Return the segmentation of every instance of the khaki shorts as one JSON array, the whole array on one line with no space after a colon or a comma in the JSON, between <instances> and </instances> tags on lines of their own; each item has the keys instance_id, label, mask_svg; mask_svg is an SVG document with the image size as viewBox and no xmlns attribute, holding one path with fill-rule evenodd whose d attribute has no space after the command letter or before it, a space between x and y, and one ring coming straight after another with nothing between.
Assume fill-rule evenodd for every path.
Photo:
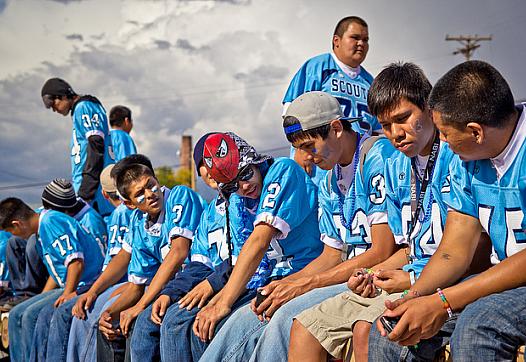
<instances>
[{"instance_id":1,"label":"khaki shorts","mask_svg":"<svg viewBox=\"0 0 526 362\"><path fill-rule=\"evenodd\" d=\"M384 290L381 295L374 298L364 298L350 291L330 298L319 304L304 311L295 317L321 344L329 353L336 358L342 358L343 351L348 340L352 338L352 328L357 321L366 321L371 323L382 314L385 309L385 300L397 300L403 293L387 294Z\"/></svg>"}]
</instances>

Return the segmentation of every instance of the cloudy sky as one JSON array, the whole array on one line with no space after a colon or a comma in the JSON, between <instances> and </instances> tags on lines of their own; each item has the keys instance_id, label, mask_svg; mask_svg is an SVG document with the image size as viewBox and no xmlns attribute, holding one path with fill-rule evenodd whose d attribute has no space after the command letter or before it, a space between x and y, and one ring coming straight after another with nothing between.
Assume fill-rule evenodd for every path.
<instances>
[{"instance_id":1,"label":"cloudy sky","mask_svg":"<svg viewBox=\"0 0 526 362\"><path fill-rule=\"evenodd\" d=\"M354 1L286 0L161 1L145 0L0 0L0 198L16 195L34 204L38 201L42 186L11 188L46 182L55 177L70 175L69 157L70 118L54 114L43 107L40 97L41 86L48 77L57 76L67 79L78 93L96 95L108 109L117 104L127 104L134 113L135 127L132 133L140 151L150 156L156 166L178 164L177 152L182 133L197 137L211 130L234 130L261 150L281 148L287 144L280 127L281 99L293 74L307 58L330 50L331 36L335 23L343 16L359 15L369 23L370 49L364 65L374 76L389 62L400 60L413 61L423 67L432 83L453 66L463 60L462 56L452 54L458 44L445 41L445 35L493 35L493 42L483 42L474 57L490 62L500 70L509 82L517 100L526 100L526 42L522 39L526 31L526 2L519 0L397 0ZM286 147L275 152L285 153Z\"/></svg>"}]
</instances>

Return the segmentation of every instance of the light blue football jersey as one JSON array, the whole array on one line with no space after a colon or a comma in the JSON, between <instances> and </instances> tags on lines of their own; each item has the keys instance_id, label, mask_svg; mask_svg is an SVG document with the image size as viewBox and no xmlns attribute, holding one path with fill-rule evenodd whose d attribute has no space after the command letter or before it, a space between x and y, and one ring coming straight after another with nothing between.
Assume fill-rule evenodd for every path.
<instances>
[{"instance_id":1,"label":"light blue football jersey","mask_svg":"<svg viewBox=\"0 0 526 362\"><path fill-rule=\"evenodd\" d=\"M86 162L87 154L88 138L94 135L102 137L104 141L105 150L104 155L104 167L114 162L114 156L112 146L111 136L109 130L106 112L102 105L93 98L89 98L86 95L84 99L75 104L72 116L73 124L72 137L70 145L71 151L70 155L72 168L72 181L75 191L78 192L82 181L82 172ZM99 206L99 210L102 215L110 214L113 210L113 206L102 196L100 185L94 200Z\"/></svg>"},{"instance_id":2,"label":"light blue football jersey","mask_svg":"<svg viewBox=\"0 0 526 362\"><path fill-rule=\"evenodd\" d=\"M317 188L306 173L294 161L287 158L276 158L264 176L261 194L254 224L256 227L261 221L275 227L280 232L271 240L267 255L273 268L270 277L283 276L299 271L319 255L323 247L320 238L317 216Z\"/></svg>"},{"instance_id":3,"label":"light blue football jersey","mask_svg":"<svg viewBox=\"0 0 526 362\"><path fill-rule=\"evenodd\" d=\"M107 226L102 216L89 205L85 203L85 205L77 214L73 216L83 227L95 237L99 246L100 250L103 256L106 251L108 237L107 230Z\"/></svg>"},{"instance_id":4,"label":"light blue football jersey","mask_svg":"<svg viewBox=\"0 0 526 362\"><path fill-rule=\"evenodd\" d=\"M112 258L119 253L123 246L123 243L127 234L131 216L134 210L130 209L122 202L112 213L107 224L108 241L103 268L103 271Z\"/></svg>"},{"instance_id":5,"label":"light blue football jersey","mask_svg":"<svg viewBox=\"0 0 526 362\"><path fill-rule=\"evenodd\" d=\"M362 67L360 67L360 73L354 78L350 78L340 67L334 59L334 55L327 53L312 58L305 62L295 75L290 83L287 91L283 99L283 103L291 102L304 93L311 91L322 91L333 95L339 102L342 108L343 114L347 117L362 117L362 121L358 122L353 122L353 127L356 131L361 132L381 131L381 127L377 119L369 114L367 104L367 95L372 82L374 78Z\"/></svg>"},{"instance_id":6,"label":"light blue football jersey","mask_svg":"<svg viewBox=\"0 0 526 362\"><path fill-rule=\"evenodd\" d=\"M445 200L452 209L479 219L482 226L491 239L493 247L492 262L496 263L526 248L526 234L521 225L525 214L519 188L519 181L522 176L521 171L526 163L526 110L522 108L522 113L511 140L501 155L492 160L483 160L464 162L456 155L453 159L450 169L451 177L451 197Z\"/></svg>"},{"instance_id":7,"label":"light blue football jersey","mask_svg":"<svg viewBox=\"0 0 526 362\"><path fill-rule=\"evenodd\" d=\"M38 239L42 249L43 260L50 275L59 286L63 288L65 286L67 273L67 267L70 262L75 259L83 259L84 263L84 269L80 281L79 286L94 281L100 273L103 261L103 256L95 239L92 235L73 218L63 213L52 210L45 210L40 213L39 220Z\"/></svg>"},{"instance_id":8,"label":"light blue football jersey","mask_svg":"<svg viewBox=\"0 0 526 362\"><path fill-rule=\"evenodd\" d=\"M9 239L12 235L8 232L0 230L0 287L5 288L9 287L9 272L8 267L6 261L6 249Z\"/></svg>"},{"instance_id":9,"label":"light blue football jersey","mask_svg":"<svg viewBox=\"0 0 526 362\"><path fill-rule=\"evenodd\" d=\"M344 168L337 165L328 173L326 178L320 186L319 196L320 214L320 226L321 238L324 243L334 248L342 250L345 248L349 258L361 254L371 246L371 225L387 222L385 183L384 172L384 165L388 158L396 151L388 140L382 137L377 140L368 151L362 168L359 164L359 160L356 156L352 163ZM359 149L362 150L363 143L367 138L366 134L361 138ZM343 218L350 228L345 227L340 210L343 210Z\"/></svg>"},{"instance_id":10,"label":"light blue football jersey","mask_svg":"<svg viewBox=\"0 0 526 362\"><path fill-rule=\"evenodd\" d=\"M128 244L132 245L131 259L128 269L128 275L129 281L135 284L149 284L166 256L170 249L170 240L178 236L182 236L191 240L198 225L203 210L207 207L206 203L197 193L185 186L177 186L172 189L164 188L164 208L155 224L148 221L148 215L138 212L132 214L127 239L129 239Z\"/></svg>"},{"instance_id":11,"label":"light blue football jersey","mask_svg":"<svg viewBox=\"0 0 526 362\"><path fill-rule=\"evenodd\" d=\"M440 142L439 151L434 168L432 179L428 185L424 196L423 207L412 234L410 249L411 263L402 267L406 271L414 271L417 279L430 258L435 252L442 238L447 214L447 207L444 201L444 197L448 197L450 190L449 165L454 155L447 143ZM386 162L385 172L387 201L386 199L389 225L398 244L408 244L407 235L410 229L412 216L411 205L411 174L412 170L411 159L399 151ZM420 183L417 177L417 199L420 194Z\"/></svg>"},{"instance_id":12,"label":"light blue football jersey","mask_svg":"<svg viewBox=\"0 0 526 362\"><path fill-rule=\"evenodd\" d=\"M131 136L126 132L122 130L118 129L111 129L110 131L113 148L114 155L115 159L115 163L129 155L136 154L137 152L136 146Z\"/></svg>"},{"instance_id":13,"label":"light blue football jersey","mask_svg":"<svg viewBox=\"0 0 526 362\"><path fill-rule=\"evenodd\" d=\"M208 206L208 207L203 213L191 246L191 261L197 261L202 263L213 269L229 258L229 251L226 236L226 202L217 196ZM229 199L230 203L229 207L230 229L232 248L232 261L234 265L243 245L253 231L253 223L255 219L255 209L257 206L257 201L241 197L236 194L232 194Z\"/></svg>"}]
</instances>

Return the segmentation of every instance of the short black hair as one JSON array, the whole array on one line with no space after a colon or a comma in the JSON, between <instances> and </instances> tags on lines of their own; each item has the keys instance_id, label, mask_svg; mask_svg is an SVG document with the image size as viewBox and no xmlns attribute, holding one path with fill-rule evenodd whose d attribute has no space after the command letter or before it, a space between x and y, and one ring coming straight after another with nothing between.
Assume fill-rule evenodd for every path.
<instances>
[{"instance_id":1,"label":"short black hair","mask_svg":"<svg viewBox=\"0 0 526 362\"><path fill-rule=\"evenodd\" d=\"M155 177L155 176L151 169L145 165L139 164L129 164L124 168L120 171L115 180L116 181L116 185L120 195L127 200L130 200L129 189L132 183L137 181L142 177L146 176L150 177L151 176Z\"/></svg>"},{"instance_id":2,"label":"short black hair","mask_svg":"<svg viewBox=\"0 0 526 362\"><path fill-rule=\"evenodd\" d=\"M438 80L431 93L429 100L429 105L431 109L439 113L443 122L451 125L458 129L464 129L469 122L475 122L479 124L497 128L505 126L510 117L515 111L514 99L509 85L500 73L491 65L482 61L467 61L454 67Z\"/></svg>"},{"instance_id":3,"label":"short black hair","mask_svg":"<svg viewBox=\"0 0 526 362\"><path fill-rule=\"evenodd\" d=\"M28 220L35 212L25 203L20 199L12 197L4 199L0 203L0 229L4 229L8 228L12 226L13 221L24 220Z\"/></svg>"},{"instance_id":4,"label":"short black hair","mask_svg":"<svg viewBox=\"0 0 526 362\"><path fill-rule=\"evenodd\" d=\"M413 63L396 62L388 65L376 76L369 90L367 98L369 112L374 116L378 117L384 115L395 108L400 102L404 98L417 106L422 110L426 108L432 86L422 70L422 69Z\"/></svg>"},{"instance_id":5,"label":"short black hair","mask_svg":"<svg viewBox=\"0 0 526 362\"><path fill-rule=\"evenodd\" d=\"M287 139L290 143L294 143L300 141L310 138L315 138L320 137L324 140L328 137L331 126L329 122L328 124L304 131L300 129L300 130L290 133L286 134ZM301 123L296 117L292 116L286 116L283 121L283 128L285 129L289 127ZM340 120L340 121L345 132L352 132L351 122L344 120Z\"/></svg>"},{"instance_id":6,"label":"short black hair","mask_svg":"<svg viewBox=\"0 0 526 362\"><path fill-rule=\"evenodd\" d=\"M122 105L117 105L112 108L109 113L109 122L112 127L120 127L123 125L125 118L132 119L132 114L131 110L127 107Z\"/></svg>"},{"instance_id":7,"label":"short black hair","mask_svg":"<svg viewBox=\"0 0 526 362\"><path fill-rule=\"evenodd\" d=\"M117 179L119 173L130 165L133 164L139 164L143 165L147 167L151 170L154 175L155 173L153 166L149 158L142 154L133 154L126 157L118 161L112 169L110 173L110 177L115 180Z\"/></svg>"},{"instance_id":8,"label":"short black hair","mask_svg":"<svg viewBox=\"0 0 526 362\"><path fill-rule=\"evenodd\" d=\"M364 27L368 28L368 24L361 18L357 16L348 16L343 18L342 18L337 24L334 30L333 36L337 36L342 37L345 32L346 32L348 28L351 23L356 23Z\"/></svg>"}]
</instances>

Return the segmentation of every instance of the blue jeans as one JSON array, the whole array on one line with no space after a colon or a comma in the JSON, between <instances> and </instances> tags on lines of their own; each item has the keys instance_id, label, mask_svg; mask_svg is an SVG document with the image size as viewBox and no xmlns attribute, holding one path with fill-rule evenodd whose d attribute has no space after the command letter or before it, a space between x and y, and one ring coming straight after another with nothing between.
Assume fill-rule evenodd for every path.
<instances>
[{"instance_id":1,"label":"blue jeans","mask_svg":"<svg viewBox=\"0 0 526 362\"><path fill-rule=\"evenodd\" d=\"M200 309L194 308L188 312L186 309L180 309L176 303L171 310L167 311L161 326L161 340L160 344L162 361L198 361L210 343L204 343L193 333L192 328L196 315ZM236 310L242 307L255 297L255 291L249 291L238 299L232 307L232 313L220 322L216 327L216 334L226 323L231 316L234 315Z\"/></svg>"},{"instance_id":2,"label":"blue jeans","mask_svg":"<svg viewBox=\"0 0 526 362\"><path fill-rule=\"evenodd\" d=\"M87 318L83 320L77 318L73 318L70 329L67 350L67 361L78 361L82 362L87 361L96 361L96 340L97 336L98 322L101 313L109 307L119 296L116 296L110 299L110 295L123 284L117 284L98 296L97 300L87 312Z\"/></svg>"},{"instance_id":3,"label":"blue jeans","mask_svg":"<svg viewBox=\"0 0 526 362\"><path fill-rule=\"evenodd\" d=\"M46 359L47 345L49 328L55 309L53 302L42 307L38 315L37 321L33 335L30 351L29 362L43 361L47 360Z\"/></svg>"},{"instance_id":4,"label":"blue jeans","mask_svg":"<svg viewBox=\"0 0 526 362\"><path fill-rule=\"evenodd\" d=\"M151 317L152 305L151 305L141 313L140 313L136 320L133 334L131 338L131 361L156 361L160 360L160 331L161 327L153 322L150 317ZM168 308L167 313L172 308L178 308L179 306L176 302Z\"/></svg>"},{"instance_id":5,"label":"blue jeans","mask_svg":"<svg viewBox=\"0 0 526 362\"><path fill-rule=\"evenodd\" d=\"M214 338L202 357L202 361L257 361L282 361L287 359L290 331L294 317L303 311L331 297L348 290L345 283L313 290L290 301L279 308L268 323L259 321L248 305L233 313L225 325Z\"/></svg>"},{"instance_id":6,"label":"blue jeans","mask_svg":"<svg viewBox=\"0 0 526 362\"><path fill-rule=\"evenodd\" d=\"M66 353L69 333L72 316L72 309L78 299L78 295L57 308L51 304L43 307L39 314L33 337L30 356L30 362L46 361L46 355L48 360L61 361L66 361Z\"/></svg>"},{"instance_id":7,"label":"blue jeans","mask_svg":"<svg viewBox=\"0 0 526 362\"><path fill-rule=\"evenodd\" d=\"M56 289L35 296L14 307L9 314L9 322L8 326L10 345L10 355L11 361L19 362L28 360L30 355L34 332L39 314L42 308L53 304L58 297L62 294L63 289Z\"/></svg>"},{"instance_id":8,"label":"blue jeans","mask_svg":"<svg viewBox=\"0 0 526 362\"><path fill-rule=\"evenodd\" d=\"M33 233L27 240L14 236L9 239L6 248L6 261L9 271L12 288L16 294L20 294L35 295L41 292L47 280L48 273L46 268L37 249L36 238Z\"/></svg>"},{"instance_id":9,"label":"blue jeans","mask_svg":"<svg viewBox=\"0 0 526 362\"><path fill-rule=\"evenodd\" d=\"M66 361L69 334L73 317L72 314L72 310L79 297L77 296L59 306L54 312L49 326L49 330L47 342L47 351L46 355L48 361L54 361L58 362L62 361Z\"/></svg>"},{"instance_id":10,"label":"blue jeans","mask_svg":"<svg viewBox=\"0 0 526 362\"><path fill-rule=\"evenodd\" d=\"M369 337L369 353L368 357L369 361L412 361L416 362L427 361L433 361L440 350L444 346L449 342L451 334L455 326L457 315L447 320L437 335L429 339L420 341L417 348L413 347L403 347L396 343L392 342L386 337L382 337L376 327L376 321L373 322Z\"/></svg>"},{"instance_id":11,"label":"blue jeans","mask_svg":"<svg viewBox=\"0 0 526 362\"><path fill-rule=\"evenodd\" d=\"M454 361L509 361L514 360L518 347L526 342L526 287L520 287L484 297L470 304L461 312L451 339L451 353Z\"/></svg>"}]
</instances>

